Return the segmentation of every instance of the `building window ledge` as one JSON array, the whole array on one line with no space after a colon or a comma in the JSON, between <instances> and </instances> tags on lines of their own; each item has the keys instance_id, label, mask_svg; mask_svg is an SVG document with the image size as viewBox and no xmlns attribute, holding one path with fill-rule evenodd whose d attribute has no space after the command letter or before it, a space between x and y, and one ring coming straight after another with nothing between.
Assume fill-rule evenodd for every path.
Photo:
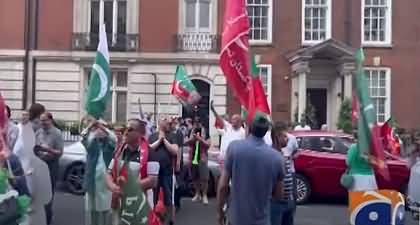
<instances>
[{"instance_id":1,"label":"building window ledge","mask_svg":"<svg viewBox=\"0 0 420 225\"><path fill-rule=\"evenodd\" d=\"M250 45L253 46L272 46L273 42L270 40L249 40Z\"/></svg>"},{"instance_id":2,"label":"building window ledge","mask_svg":"<svg viewBox=\"0 0 420 225\"><path fill-rule=\"evenodd\" d=\"M393 44L392 43L384 42L363 42L362 45L362 47L371 48L393 48Z\"/></svg>"}]
</instances>

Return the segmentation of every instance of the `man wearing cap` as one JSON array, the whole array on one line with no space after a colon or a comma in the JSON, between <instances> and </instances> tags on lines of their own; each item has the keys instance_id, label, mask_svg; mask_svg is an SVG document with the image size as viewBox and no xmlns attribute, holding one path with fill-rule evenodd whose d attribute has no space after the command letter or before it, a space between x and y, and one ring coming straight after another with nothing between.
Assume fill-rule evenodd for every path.
<instances>
[{"instance_id":1,"label":"man wearing cap","mask_svg":"<svg viewBox=\"0 0 420 225\"><path fill-rule=\"evenodd\" d=\"M107 128L105 123L92 120L90 124L86 130L82 132L82 143L85 147L87 154L86 171L84 180L86 189L86 225L105 225L110 224L111 197L111 193L107 188L105 184L106 178L106 171L113 157L114 150L116 145L116 136Z\"/></svg>"}]
</instances>

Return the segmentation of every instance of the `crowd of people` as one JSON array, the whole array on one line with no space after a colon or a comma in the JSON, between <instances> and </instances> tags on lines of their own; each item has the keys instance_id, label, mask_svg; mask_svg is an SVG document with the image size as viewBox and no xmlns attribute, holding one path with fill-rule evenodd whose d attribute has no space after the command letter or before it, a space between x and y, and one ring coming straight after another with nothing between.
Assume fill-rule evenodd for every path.
<instances>
[{"instance_id":1,"label":"crowd of people","mask_svg":"<svg viewBox=\"0 0 420 225\"><path fill-rule=\"evenodd\" d=\"M159 117L157 126L152 122L150 114L143 114L138 118L130 119L124 127L112 127L104 121L87 116L82 120L87 126L81 133L81 141L87 152L84 186L86 190L85 200L86 225L117 225L124 219L119 211L124 203L121 199L121 194L126 191L125 184L130 183L136 184L135 193L140 192L148 204L144 209L148 214L149 224L174 224L176 212L181 206L181 197L185 195L183 185L185 173L192 178L194 191L193 202L200 202L206 206L209 202L207 194L209 177L208 156L211 143L209 133L198 116L193 118L169 117ZM288 132L292 127L284 122L272 122L262 117L245 126L240 115L220 116L211 103L211 110L219 124L215 127L220 136L220 165L221 173L217 193L217 211L220 224L227 225L258 224L287 225L294 224L297 194L294 161L298 148L296 138ZM9 170L13 177L8 180L9 186L20 194L28 196L32 199L29 206L29 212L25 219L26 224L47 225L53 224L53 210L54 192L57 182L58 162L63 153L64 141L60 130L56 127L53 116L40 104L35 104L23 113L18 125L10 119L10 110L7 106L4 112L8 115L7 129L0 153L0 167ZM363 159L358 158L357 145L352 145L348 154L349 171L357 175L355 190L361 185L377 188L372 177L372 170ZM420 148L418 138L409 160L409 166L414 167L418 166ZM412 192L416 191L414 181L409 181ZM308 129L304 123L297 129ZM189 157L184 159L184 153Z\"/></svg>"},{"instance_id":2,"label":"crowd of people","mask_svg":"<svg viewBox=\"0 0 420 225\"><path fill-rule=\"evenodd\" d=\"M149 220L158 221L154 224L173 224L175 220L175 210L180 208L181 198L184 194L181 186L184 174L184 159L189 165L188 176L192 176L195 194L193 201L200 201L204 204L208 204L207 187L209 176L207 161L210 140L208 132L204 127L198 116L184 119L179 117L159 117L157 126L151 121L151 114L141 113L140 117L128 120L126 126L112 127L103 120L98 120L90 116L85 116L82 122L88 126L81 132L81 142L87 151L84 185L86 192L85 200L86 225L120 224L121 195L125 184L131 181L129 174L135 174L138 189L143 192L151 212L148 216ZM5 110L9 120L7 124L7 130L0 154L0 166L9 170L14 174L14 178L9 180L10 186L22 195L29 196L32 200L30 206L30 213L25 217L26 224L47 225L53 224L53 202L59 168L58 163L63 153L64 145L63 135L56 125L52 114L41 104L33 104L29 110L24 112L18 124L10 119L11 112L8 106ZM183 158L185 148L188 152L189 159ZM160 200L163 205L160 210L156 210Z\"/></svg>"}]
</instances>

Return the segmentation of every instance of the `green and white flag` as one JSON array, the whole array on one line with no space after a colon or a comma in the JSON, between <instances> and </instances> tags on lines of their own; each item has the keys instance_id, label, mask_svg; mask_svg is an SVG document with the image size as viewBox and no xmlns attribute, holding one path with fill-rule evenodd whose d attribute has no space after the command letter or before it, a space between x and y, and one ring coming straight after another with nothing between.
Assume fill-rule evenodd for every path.
<instances>
[{"instance_id":1,"label":"green and white flag","mask_svg":"<svg viewBox=\"0 0 420 225\"><path fill-rule=\"evenodd\" d=\"M105 29L105 25L102 25L100 30L99 41L95 61L92 67L92 70L90 75L90 79L85 106L86 112L97 119L102 117L107 107L108 100L110 96L111 77L111 73L109 64L109 53L108 48L107 37Z\"/></svg>"}]
</instances>

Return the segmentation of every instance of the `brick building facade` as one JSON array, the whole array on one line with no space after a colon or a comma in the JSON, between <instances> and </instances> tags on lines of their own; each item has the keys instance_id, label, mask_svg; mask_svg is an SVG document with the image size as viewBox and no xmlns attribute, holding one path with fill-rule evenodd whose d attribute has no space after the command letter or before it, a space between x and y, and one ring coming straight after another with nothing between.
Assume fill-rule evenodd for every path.
<instances>
[{"instance_id":1,"label":"brick building facade","mask_svg":"<svg viewBox=\"0 0 420 225\"><path fill-rule=\"evenodd\" d=\"M169 93L176 66L180 64L185 66L188 73L203 95L201 116L208 119L211 126L215 120L205 108L209 101L214 100L216 108L221 114L239 112L240 107L226 86L226 82L218 65L224 6L224 0L173 0L167 1L145 0L1 0L0 5L0 89L13 109L15 114L34 101L42 103L60 119L79 121L83 113L84 92L87 86L88 76L95 52L99 22L106 22L111 55L111 66L113 73L112 99L107 116L108 120L123 121L138 114L137 98L141 96L144 112L188 115ZM274 119L292 120L304 111L308 101L316 107L319 124L325 123L332 129L336 128L339 107L344 97L351 97L354 71L354 54L357 47L364 46L366 55L366 70L379 121L383 122L392 114L403 127L420 127L420 75L420 65L417 61L420 57L420 23L416 21L420 2L413 0L402 1L382 0L247 0L251 26L252 52L257 54L262 78ZM210 126L210 134L216 134Z\"/></svg>"}]
</instances>

